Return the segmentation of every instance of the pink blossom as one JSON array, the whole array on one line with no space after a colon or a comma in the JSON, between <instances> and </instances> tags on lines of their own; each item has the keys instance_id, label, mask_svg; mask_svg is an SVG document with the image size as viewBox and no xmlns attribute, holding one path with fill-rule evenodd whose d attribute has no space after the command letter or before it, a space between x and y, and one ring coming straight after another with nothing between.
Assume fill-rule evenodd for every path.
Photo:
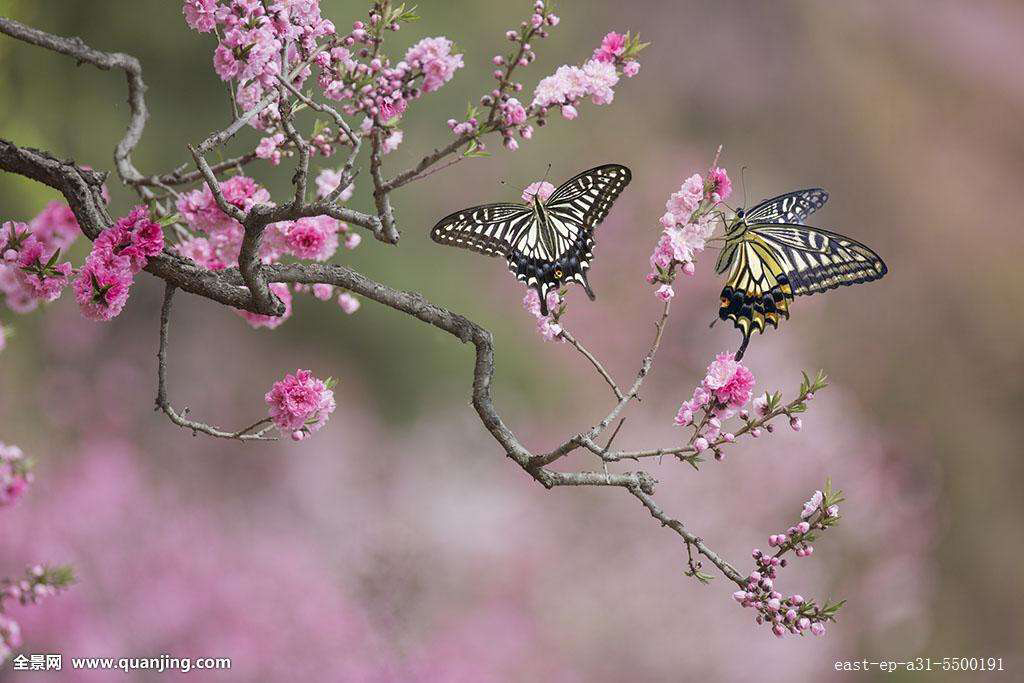
<instances>
[{"instance_id":1,"label":"pink blossom","mask_svg":"<svg viewBox=\"0 0 1024 683\"><path fill-rule=\"evenodd\" d=\"M118 219L114 226L103 231L93 244L93 254L108 253L114 257L125 259L134 275L145 267L149 258L158 254L163 250L164 237L162 228L150 218L147 206L137 204L128 215Z\"/></svg>"},{"instance_id":2,"label":"pink blossom","mask_svg":"<svg viewBox=\"0 0 1024 683\"><path fill-rule=\"evenodd\" d=\"M343 174L340 169L323 169L317 176L315 181L317 188L317 196L321 198L325 197L335 190L342 180ZM352 195L354 191L354 184L350 183L339 195L338 199L341 201L347 201Z\"/></svg>"},{"instance_id":3,"label":"pink blossom","mask_svg":"<svg viewBox=\"0 0 1024 683\"><path fill-rule=\"evenodd\" d=\"M0 507L12 505L22 496L32 481L33 476L30 470L30 464L19 447L0 442Z\"/></svg>"},{"instance_id":4,"label":"pink blossom","mask_svg":"<svg viewBox=\"0 0 1024 683\"><path fill-rule=\"evenodd\" d=\"M359 309L361 304L358 298L348 292L344 292L339 295L337 300L340 307L345 313L350 315L354 313Z\"/></svg>"},{"instance_id":5,"label":"pink blossom","mask_svg":"<svg viewBox=\"0 0 1024 683\"><path fill-rule=\"evenodd\" d=\"M333 285L322 283L317 283L312 286L312 291L315 298L322 301L327 301L333 296Z\"/></svg>"},{"instance_id":6,"label":"pink blossom","mask_svg":"<svg viewBox=\"0 0 1024 683\"><path fill-rule=\"evenodd\" d=\"M732 183L725 169L718 167L714 167L709 173L709 179L712 184L711 194L716 202L726 201L731 196L732 188Z\"/></svg>"},{"instance_id":7,"label":"pink blossom","mask_svg":"<svg viewBox=\"0 0 1024 683\"><path fill-rule=\"evenodd\" d=\"M626 43L625 35L613 31L606 34L602 40L601 46L593 52L593 59L603 62L613 62L617 56L621 55L625 51Z\"/></svg>"},{"instance_id":8,"label":"pink blossom","mask_svg":"<svg viewBox=\"0 0 1024 683\"><path fill-rule=\"evenodd\" d=\"M277 165L281 162L282 154L281 147L285 140L285 136L282 132L271 136L261 138L254 152L258 158L267 159L273 165Z\"/></svg>"},{"instance_id":9,"label":"pink blossom","mask_svg":"<svg viewBox=\"0 0 1024 683\"><path fill-rule=\"evenodd\" d=\"M567 120L574 120L578 115L578 111L574 106L567 104L561 106L560 110L563 117Z\"/></svg>"},{"instance_id":10,"label":"pink blossom","mask_svg":"<svg viewBox=\"0 0 1024 683\"><path fill-rule=\"evenodd\" d=\"M99 321L107 321L117 316L123 308L128 298L132 280L132 274L125 263L114 260L105 260L102 254L90 255L73 284L76 298L83 316L89 319Z\"/></svg>"},{"instance_id":11,"label":"pink blossom","mask_svg":"<svg viewBox=\"0 0 1024 683\"><path fill-rule=\"evenodd\" d=\"M269 414L273 422L282 432L289 433L299 430L308 434L319 430L327 421L336 406L333 392L325 382L317 378L309 371L300 369L274 384L264 398L269 407Z\"/></svg>"},{"instance_id":12,"label":"pink blossom","mask_svg":"<svg viewBox=\"0 0 1024 683\"><path fill-rule=\"evenodd\" d=\"M46 206L29 224L30 231L45 245L54 249L65 250L72 245L80 233L80 227L74 214L66 203L58 201L51 201Z\"/></svg>"},{"instance_id":13,"label":"pink blossom","mask_svg":"<svg viewBox=\"0 0 1024 683\"><path fill-rule=\"evenodd\" d=\"M618 83L619 77L613 64L596 60L589 60L582 68L587 80L587 91L591 96L593 103L597 105L606 105L612 102L614 96L613 87Z\"/></svg>"},{"instance_id":14,"label":"pink blossom","mask_svg":"<svg viewBox=\"0 0 1024 683\"><path fill-rule=\"evenodd\" d=\"M678 191L672 194L666 204L667 211L673 214L680 223L687 222L693 212L700 204L704 197L704 185L702 177L697 173L686 179Z\"/></svg>"},{"instance_id":15,"label":"pink blossom","mask_svg":"<svg viewBox=\"0 0 1024 683\"><path fill-rule=\"evenodd\" d=\"M16 263L18 276L37 299L50 302L57 299L68 282L72 269L70 262L50 264L51 258L57 255L57 251L46 247L34 236L29 236L22 245Z\"/></svg>"},{"instance_id":16,"label":"pink blossom","mask_svg":"<svg viewBox=\"0 0 1024 683\"><path fill-rule=\"evenodd\" d=\"M280 316L274 316L254 313L236 309L236 313L245 319L252 328L261 328L274 329L279 326L292 315L292 294L287 285L280 283L271 283L268 288L284 303L285 308L284 313Z\"/></svg>"},{"instance_id":17,"label":"pink blossom","mask_svg":"<svg viewBox=\"0 0 1024 683\"><path fill-rule=\"evenodd\" d=\"M625 63L623 67L623 73L626 77L631 78L639 73L641 67L640 63L634 60L632 60Z\"/></svg>"},{"instance_id":18,"label":"pink blossom","mask_svg":"<svg viewBox=\"0 0 1024 683\"><path fill-rule=\"evenodd\" d=\"M504 122L508 125L514 126L522 124L526 121L527 115L525 108L516 98L511 98L506 101L502 107Z\"/></svg>"},{"instance_id":19,"label":"pink blossom","mask_svg":"<svg viewBox=\"0 0 1024 683\"><path fill-rule=\"evenodd\" d=\"M379 109L379 120L386 123L398 118L404 113L407 107L407 100L399 98L395 100L382 103Z\"/></svg>"},{"instance_id":20,"label":"pink blossom","mask_svg":"<svg viewBox=\"0 0 1024 683\"><path fill-rule=\"evenodd\" d=\"M528 203L532 203L535 195L542 202L546 201L554 191L555 187L550 183L546 181L537 181L527 186L523 191L521 196L523 201Z\"/></svg>"},{"instance_id":21,"label":"pink blossom","mask_svg":"<svg viewBox=\"0 0 1024 683\"><path fill-rule=\"evenodd\" d=\"M361 242L362 238L358 233L352 233L348 234L345 238L344 243L345 248L349 250L353 250L358 247Z\"/></svg>"},{"instance_id":22,"label":"pink blossom","mask_svg":"<svg viewBox=\"0 0 1024 683\"><path fill-rule=\"evenodd\" d=\"M329 216L319 216L299 219L293 223L286 233L285 241L292 254L298 258L324 261L333 256L338 246L338 235L339 221Z\"/></svg>"},{"instance_id":23,"label":"pink blossom","mask_svg":"<svg viewBox=\"0 0 1024 683\"><path fill-rule=\"evenodd\" d=\"M755 381L752 372L738 361L734 360L734 353L721 353L708 367L704 385L713 392L718 402L733 408L740 408L749 401Z\"/></svg>"},{"instance_id":24,"label":"pink blossom","mask_svg":"<svg viewBox=\"0 0 1024 683\"><path fill-rule=\"evenodd\" d=\"M185 0L183 7L183 13L188 26L201 33L207 33L213 30L216 25L216 11L218 8L216 0Z\"/></svg>"},{"instance_id":25,"label":"pink blossom","mask_svg":"<svg viewBox=\"0 0 1024 683\"><path fill-rule=\"evenodd\" d=\"M545 341L552 341L559 337L562 331L561 326L553 321L552 316L541 316L537 322L537 329Z\"/></svg>"},{"instance_id":26,"label":"pink blossom","mask_svg":"<svg viewBox=\"0 0 1024 683\"><path fill-rule=\"evenodd\" d=\"M675 293L671 285L667 284L662 284L656 291L656 297L663 301L667 302L674 297Z\"/></svg>"},{"instance_id":27,"label":"pink blossom","mask_svg":"<svg viewBox=\"0 0 1024 683\"><path fill-rule=\"evenodd\" d=\"M820 507L823 501L823 494L820 490L816 490L809 500L804 503L801 518L806 519L812 516Z\"/></svg>"},{"instance_id":28,"label":"pink blossom","mask_svg":"<svg viewBox=\"0 0 1024 683\"><path fill-rule=\"evenodd\" d=\"M462 54L451 55L452 42L443 36L434 38L424 38L406 52L404 61L412 65L418 64L424 75L423 86L424 92L432 92L437 90L452 78L456 70L464 66Z\"/></svg>"},{"instance_id":29,"label":"pink blossom","mask_svg":"<svg viewBox=\"0 0 1024 683\"><path fill-rule=\"evenodd\" d=\"M404 136L403 131L399 130L393 130L387 137L382 140L381 149L382 154L388 154L398 148L402 141Z\"/></svg>"}]
</instances>

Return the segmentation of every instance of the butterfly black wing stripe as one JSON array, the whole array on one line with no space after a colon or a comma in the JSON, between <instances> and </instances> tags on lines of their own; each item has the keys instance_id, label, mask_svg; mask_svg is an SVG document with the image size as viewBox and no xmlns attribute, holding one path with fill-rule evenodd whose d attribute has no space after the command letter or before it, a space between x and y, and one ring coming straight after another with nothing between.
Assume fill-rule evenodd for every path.
<instances>
[{"instance_id":1,"label":"butterfly black wing stripe","mask_svg":"<svg viewBox=\"0 0 1024 683\"><path fill-rule=\"evenodd\" d=\"M478 206L465 209L453 213L440 220L431 231L431 238L438 243L469 249L490 256L507 256L512 245L517 244L535 222L533 209L520 204L499 203Z\"/></svg>"},{"instance_id":2,"label":"butterfly black wing stripe","mask_svg":"<svg viewBox=\"0 0 1024 683\"><path fill-rule=\"evenodd\" d=\"M811 188L791 192L763 201L745 213L745 219L748 224L763 223L802 224L815 211L823 206L829 198L828 192L820 188Z\"/></svg>"},{"instance_id":3,"label":"butterfly black wing stripe","mask_svg":"<svg viewBox=\"0 0 1024 683\"><path fill-rule=\"evenodd\" d=\"M794 295L808 295L822 292L838 287L873 281L883 277L887 272L887 265L871 248L851 238L826 230L795 224L765 224L752 226L750 230L772 247L789 279Z\"/></svg>"},{"instance_id":4,"label":"butterfly black wing stripe","mask_svg":"<svg viewBox=\"0 0 1024 683\"><path fill-rule=\"evenodd\" d=\"M604 220L618 196L631 180L631 172L627 167L616 164L607 164L581 172L557 188L545 203L546 209L557 213L566 221L572 221L592 230Z\"/></svg>"}]
</instances>

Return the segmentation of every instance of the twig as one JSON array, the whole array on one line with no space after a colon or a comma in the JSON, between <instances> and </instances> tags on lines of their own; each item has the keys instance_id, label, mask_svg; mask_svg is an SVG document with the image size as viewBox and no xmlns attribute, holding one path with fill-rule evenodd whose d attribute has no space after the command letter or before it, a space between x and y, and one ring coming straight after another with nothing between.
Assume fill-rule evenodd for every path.
<instances>
[{"instance_id":1,"label":"twig","mask_svg":"<svg viewBox=\"0 0 1024 683\"><path fill-rule=\"evenodd\" d=\"M625 397L614 380L595 356L587 349L563 326L559 336L563 338L578 350L594 367L601 376L611 388L617 400L622 401Z\"/></svg>"},{"instance_id":2,"label":"twig","mask_svg":"<svg viewBox=\"0 0 1024 683\"><path fill-rule=\"evenodd\" d=\"M233 432L227 432L207 424L187 419L172 408L167 395L167 357L170 317L175 286L169 283L165 287L165 292L160 317L160 340L158 354L158 384L156 400L156 407L166 414L170 421L176 425L191 430L194 434L199 432L218 438L241 440L259 440L263 441L276 440L276 437L265 436L269 426L254 433L249 433L270 422L269 418L263 419L243 429Z\"/></svg>"}]
</instances>

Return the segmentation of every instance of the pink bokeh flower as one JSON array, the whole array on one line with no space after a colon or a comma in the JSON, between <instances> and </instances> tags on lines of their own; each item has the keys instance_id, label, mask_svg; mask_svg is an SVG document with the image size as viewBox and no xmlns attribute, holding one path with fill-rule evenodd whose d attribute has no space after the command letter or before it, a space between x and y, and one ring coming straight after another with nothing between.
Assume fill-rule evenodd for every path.
<instances>
[{"instance_id":1,"label":"pink bokeh flower","mask_svg":"<svg viewBox=\"0 0 1024 683\"><path fill-rule=\"evenodd\" d=\"M333 392L325 381L318 379L309 371L300 369L275 383L265 397L271 420L282 432L290 434L297 430L308 434L319 430L327 421L336 406Z\"/></svg>"},{"instance_id":2,"label":"pink bokeh flower","mask_svg":"<svg viewBox=\"0 0 1024 683\"><path fill-rule=\"evenodd\" d=\"M337 301L339 306L346 314L350 315L354 313L359 309L361 304L358 298L348 292L342 292L338 297Z\"/></svg>"},{"instance_id":3,"label":"pink bokeh flower","mask_svg":"<svg viewBox=\"0 0 1024 683\"><path fill-rule=\"evenodd\" d=\"M40 242L52 249L58 249L65 250L73 244L81 232L76 218L68 205L60 201L51 201L45 207L29 224L29 230ZM4 238L0 233L0 244Z\"/></svg>"},{"instance_id":4,"label":"pink bokeh flower","mask_svg":"<svg viewBox=\"0 0 1024 683\"><path fill-rule=\"evenodd\" d=\"M17 502L25 492L32 481L33 477L30 467L30 461L25 458L21 449L13 445L6 445L0 441L0 507L10 506Z\"/></svg>"},{"instance_id":5,"label":"pink bokeh flower","mask_svg":"<svg viewBox=\"0 0 1024 683\"><path fill-rule=\"evenodd\" d=\"M323 169L317 176L315 182L317 189L317 196L321 198L325 197L335 190L341 182L343 174L340 169ZM338 199L341 201L346 201L351 198L354 191L354 184L350 183L339 195Z\"/></svg>"}]
</instances>

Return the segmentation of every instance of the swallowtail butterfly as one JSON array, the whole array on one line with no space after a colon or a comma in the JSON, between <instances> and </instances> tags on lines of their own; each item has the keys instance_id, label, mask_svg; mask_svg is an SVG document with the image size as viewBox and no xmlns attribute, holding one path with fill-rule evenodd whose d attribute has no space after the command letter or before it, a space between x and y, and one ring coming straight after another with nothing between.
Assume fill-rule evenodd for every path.
<instances>
[{"instance_id":1,"label":"swallowtail butterfly","mask_svg":"<svg viewBox=\"0 0 1024 683\"><path fill-rule=\"evenodd\" d=\"M607 215L616 199L632 178L630 170L619 164L606 164L582 172L561 185L543 203L536 194L531 204L507 203L488 204L460 210L440 220L430 232L434 242L472 250L490 256L507 258L509 270L539 294L542 314L548 315L546 297L549 290L570 282L580 284L592 300L596 297L588 282L586 272L591 266L595 243L593 232Z\"/></svg>"}]
</instances>

